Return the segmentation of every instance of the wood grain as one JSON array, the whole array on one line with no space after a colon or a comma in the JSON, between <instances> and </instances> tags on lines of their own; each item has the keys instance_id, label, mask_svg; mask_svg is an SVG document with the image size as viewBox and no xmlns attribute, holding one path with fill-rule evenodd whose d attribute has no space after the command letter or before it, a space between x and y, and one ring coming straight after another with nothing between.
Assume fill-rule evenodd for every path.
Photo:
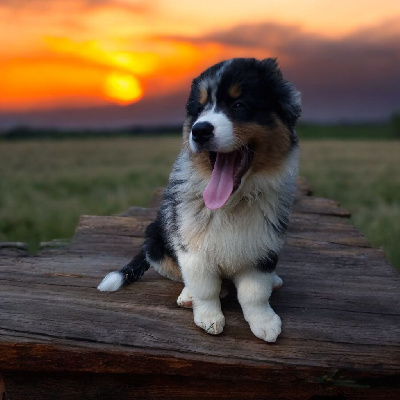
<instances>
[{"instance_id":1,"label":"wood grain","mask_svg":"<svg viewBox=\"0 0 400 400\"><path fill-rule=\"evenodd\" d=\"M289 227L287 242L277 266L285 285L271 296L271 304L283 320L283 332L275 344L267 344L253 336L243 316L234 291L221 302L227 323L224 333L217 337L208 335L194 325L192 311L176 307L176 299L182 288L181 284L167 280L150 269L139 282L115 293L101 293L95 288L106 273L124 266L140 247L146 227L158 209L132 209L128 216L81 216L74 239L68 247L43 251L39 256L1 255L0 261L0 371L11 399L122 398L128 399L151 398L253 398L300 399L375 399L400 397L399 275L387 261L381 249L371 248L363 235L347 221L349 213L333 201L306 196L299 193Z\"/></svg>"}]
</instances>

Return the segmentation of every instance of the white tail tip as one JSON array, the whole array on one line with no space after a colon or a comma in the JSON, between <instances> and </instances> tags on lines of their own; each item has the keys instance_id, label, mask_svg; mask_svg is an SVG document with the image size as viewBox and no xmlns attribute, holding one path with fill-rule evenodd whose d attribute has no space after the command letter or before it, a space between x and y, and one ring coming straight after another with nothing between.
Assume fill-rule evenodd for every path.
<instances>
[{"instance_id":1,"label":"white tail tip","mask_svg":"<svg viewBox=\"0 0 400 400\"><path fill-rule=\"evenodd\" d=\"M122 287L124 281L123 276L120 272L116 271L112 272L105 276L105 277L102 281L97 288L100 291L116 291Z\"/></svg>"}]
</instances>

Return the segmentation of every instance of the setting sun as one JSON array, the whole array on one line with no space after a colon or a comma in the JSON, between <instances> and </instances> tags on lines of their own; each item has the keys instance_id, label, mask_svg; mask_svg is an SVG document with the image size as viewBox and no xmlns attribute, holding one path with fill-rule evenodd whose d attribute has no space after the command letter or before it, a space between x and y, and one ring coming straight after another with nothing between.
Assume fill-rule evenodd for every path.
<instances>
[{"instance_id":1,"label":"setting sun","mask_svg":"<svg viewBox=\"0 0 400 400\"><path fill-rule=\"evenodd\" d=\"M43 126L68 124L102 126L100 119L128 124L173 124L181 122L185 103L192 79L212 64L234 57L277 58L284 74L303 94L303 119L316 121L351 120L384 120L399 109L400 19L400 2L396 0L356 0L350 3L330 0L269 0L267 8L264 0L247 2L227 0L204 0L195 6L191 2L159 0L69 0L13 0L0 3L0 127L34 123ZM80 117L70 118L71 109ZM154 107L159 111L154 119Z\"/></svg>"},{"instance_id":2,"label":"setting sun","mask_svg":"<svg viewBox=\"0 0 400 400\"><path fill-rule=\"evenodd\" d=\"M135 102L141 99L143 92L139 80L130 74L124 73L115 72L109 74L106 79L104 90L107 97L116 102L120 104L127 104Z\"/></svg>"}]
</instances>

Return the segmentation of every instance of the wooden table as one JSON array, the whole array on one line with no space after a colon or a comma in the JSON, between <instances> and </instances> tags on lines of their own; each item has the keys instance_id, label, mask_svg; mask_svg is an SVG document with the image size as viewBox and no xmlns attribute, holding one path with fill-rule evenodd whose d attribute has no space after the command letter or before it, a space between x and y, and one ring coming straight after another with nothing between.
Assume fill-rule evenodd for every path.
<instances>
[{"instance_id":1,"label":"wooden table","mask_svg":"<svg viewBox=\"0 0 400 400\"><path fill-rule=\"evenodd\" d=\"M272 295L271 304L283 320L283 331L276 344L268 344L254 337L245 321L234 293L222 301L227 323L223 335L210 336L194 325L192 311L178 308L175 302L183 285L167 280L151 270L137 283L116 293L99 293L95 287L107 272L121 268L141 246L145 227L155 215L156 208L132 208L123 216L82 216L72 242L66 247L46 250L35 256L27 256L22 246L0 246L0 370L7 395L11 399L227 399L393 399L400 398L399 306L400 283L399 274L387 261L382 250L371 248L362 234L348 222L349 213L333 201L310 196L306 184L300 183L286 245L278 265L279 275L284 279L284 286ZM0 394L3 389L0 376Z\"/></svg>"}]
</instances>

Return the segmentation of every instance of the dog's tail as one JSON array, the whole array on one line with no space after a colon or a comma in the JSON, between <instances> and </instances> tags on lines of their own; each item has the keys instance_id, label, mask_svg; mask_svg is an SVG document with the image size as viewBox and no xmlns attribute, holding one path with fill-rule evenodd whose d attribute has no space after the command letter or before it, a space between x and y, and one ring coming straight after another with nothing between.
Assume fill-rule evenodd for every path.
<instances>
[{"instance_id":1,"label":"dog's tail","mask_svg":"<svg viewBox=\"0 0 400 400\"><path fill-rule=\"evenodd\" d=\"M103 291L116 291L125 286L135 282L142 277L145 272L149 269L150 265L146 259L145 252L142 248L142 251L137 255L123 268L119 271L115 271L108 274L104 278L97 288L98 290Z\"/></svg>"}]
</instances>

